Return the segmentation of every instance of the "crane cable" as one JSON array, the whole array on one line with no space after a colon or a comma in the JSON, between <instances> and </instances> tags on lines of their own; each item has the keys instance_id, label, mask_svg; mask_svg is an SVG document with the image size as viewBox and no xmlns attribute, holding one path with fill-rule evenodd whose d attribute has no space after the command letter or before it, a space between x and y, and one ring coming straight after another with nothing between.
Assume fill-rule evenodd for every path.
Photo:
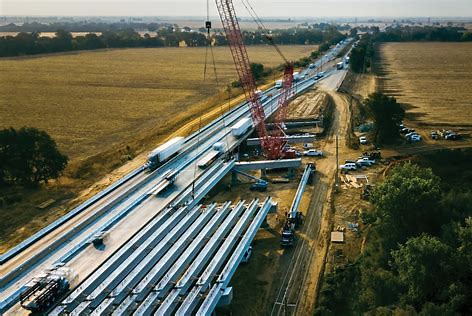
<instances>
[{"instance_id":1,"label":"crane cable","mask_svg":"<svg viewBox=\"0 0 472 316\"><path fill-rule=\"evenodd\" d=\"M211 28L211 23L209 13L209 0L207 0L206 10L207 16L205 23L205 27L207 30L207 44L205 52L205 57L204 72L203 76L204 82L207 78L208 60L208 47L210 50L211 55L213 70L215 78L216 89L218 97L218 101L220 105L220 112L221 112L224 131L224 136L226 144L226 148L229 149L229 142L227 136L226 130L227 128L225 120L224 104L223 104L219 90L220 86L219 81L217 74L216 62L211 41L211 36L210 32ZM200 116L199 123L197 143L197 155L199 154L201 142L201 138L202 116ZM195 196L195 186L197 167L197 161L194 166L194 170L192 186L192 200Z\"/></svg>"},{"instance_id":2,"label":"crane cable","mask_svg":"<svg viewBox=\"0 0 472 316\"><path fill-rule=\"evenodd\" d=\"M205 27L207 28L207 47L206 52L208 52L208 46L210 49L213 69L217 94L218 98L217 101L220 106L220 111L222 119L223 124L223 128L225 132L224 137L227 149L229 149L229 143L228 136L226 132L227 127L226 123L224 107L224 100L223 102L220 92L219 94L220 88L220 84L219 79L217 73L217 68L216 61L211 40L210 29L211 31L211 23L209 13L209 0L207 0L207 19L205 23ZM207 56L205 59L204 77L206 76L207 62Z\"/></svg>"},{"instance_id":3,"label":"crane cable","mask_svg":"<svg viewBox=\"0 0 472 316\"><path fill-rule=\"evenodd\" d=\"M252 17L257 26L263 30L266 38L275 49L287 65L291 64L290 63L286 58L278 46L276 45L270 32L265 26L261 19L249 1L250 0L241 0L241 1L251 17Z\"/></svg>"}]
</instances>

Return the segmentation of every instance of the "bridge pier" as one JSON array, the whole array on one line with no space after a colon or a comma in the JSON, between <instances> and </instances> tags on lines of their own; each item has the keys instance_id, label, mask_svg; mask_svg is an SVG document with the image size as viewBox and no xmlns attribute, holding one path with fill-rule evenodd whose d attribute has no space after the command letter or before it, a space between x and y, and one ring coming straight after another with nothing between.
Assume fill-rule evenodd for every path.
<instances>
[{"instance_id":1,"label":"bridge pier","mask_svg":"<svg viewBox=\"0 0 472 316\"><path fill-rule=\"evenodd\" d=\"M261 179L266 180L268 180L267 171L267 169L263 168L265 169L260 169L261 171Z\"/></svg>"},{"instance_id":2,"label":"bridge pier","mask_svg":"<svg viewBox=\"0 0 472 316\"><path fill-rule=\"evenodd\" d=\"M291 179L295 178L296 173L294 168L288 168L287 178Z\"/></svg>"},{"instance_id":3,"label":"bridge pier","mask_svg":"<svg viewBox=\"0 0 472 316\"><path fill-rule=\"evenodd\" d=\"M232 171L231 174L231 184L236 184L240 182L240 181L236 172Z\"/></svg>"}]
</instances>

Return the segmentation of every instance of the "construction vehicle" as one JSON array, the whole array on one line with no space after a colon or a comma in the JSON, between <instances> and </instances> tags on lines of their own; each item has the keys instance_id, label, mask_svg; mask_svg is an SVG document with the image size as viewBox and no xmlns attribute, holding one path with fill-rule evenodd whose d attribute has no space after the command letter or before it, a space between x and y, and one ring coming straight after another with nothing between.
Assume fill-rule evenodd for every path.
<instances>
[{"instance_id":1,"label":"construction vehicle","mask_svg":"<svg viewBox=\"0 0 472 316\"><path fill-rule=\"evenodd\" d=\"M182 137L175 137L155 149L148 155L148 159L145 165L145 167L151 170L154 170L172 157L177 154L179 150L181 150L186 140Z\"/></svg>"},{"instance_id":2,"label":"construction vehicle","mask_svg":"<svg viewBox=\"0 0 472 316\"><path fill-rule=\"evenodd\" d=\"M265 112L260 99L257 94L257 85L251 70L250 61L244 43L237 16L236 16L232 0L216 0L216 4L222 24L231 52L238 76L246 98L248 102L253 124L258 134L264 154L268 159L279 159L285 156L283 148L286 142L283 137L285 134L282 127L287 113L288 100L292 93L293 73L293 64L287 60L274 42L270 33L266 30L265 36L270 42L285 62L285 66L283 78L280 87L279 97L275 115L274 124L278 127L272 130L270 134L265 125ZM256 23L263 29L266 29L256 13L252 16L257 17ZM278 82L275 87L279 86Z\"/></svg>"},{"instance_id":3,"label":"construction vehicle","mask_svg":"<svg viewBox=\"0 0 472 316\"><path fill-rule=\"evenodd\" d=\"M232 170L236 173L244 176L252 180L253 180L257 181L250 186L250 190L253 191L265 192L267 189L269 183L267 182L269 181L264 180L248 174L237 170Z\"/></svg>"},{"instance_id":4,"label":"construction vehicle","mask_svg":"<svg viewBox=\"0 0 472 316\"><path fill-rule=\"evenodd\" d=\"M282 229L281 236L280 244L284 247L288 247L293 245L294 241L295 233L295 227L287 222L286 222L283 227Z\"/></svg>"},{"instance_id":5,"label":"construction vehicle","mask_svg":"<svg viewBox=\"0 0 472 316\"><path fill-rule=\"evenodd\" d=\"M294 241L296 228L302 224L303 218L302 212L298 210L306 185L310 182L316 168L315 168L314 164L307 164L307 165L301 179L294 199L291 206L290 211L286 213L286 220L284 225L282 229L280 242L282 246L292 246Z\"/></svg>"},{"instance_id":6,"label":"construction vehicle","mask_svg":"<svg viewBox=\"0 0 472 316\"><path fill-rule=\"evenodd\" d=\"M20 294L20 303L22 307L34 313L44 313L69 290L71 277L72 274L70 268L60 267L46 272L45 274L35 278L25 286L28 288Z\"/></svg>"}]
</instances>

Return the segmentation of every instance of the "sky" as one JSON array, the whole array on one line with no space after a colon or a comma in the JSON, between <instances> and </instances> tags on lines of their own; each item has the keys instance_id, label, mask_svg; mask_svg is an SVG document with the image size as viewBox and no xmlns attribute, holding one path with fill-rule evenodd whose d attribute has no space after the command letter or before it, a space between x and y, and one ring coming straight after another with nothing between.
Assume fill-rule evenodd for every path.
<instances>
[{"instance_id":1,"label":"sky","mask_svg":"<svg viewBox=\"0 0 472 316\"><path fill-rule=\"evenodd\" d=\"M408 17L472 17L472 0L249 0L261 17ZM206 0L57 0L0 0L0 15L39 16L206 16ZM249 16L239 0L233 0L239 16ZM210 0L210 15L216 16L217 12L213 0Z\"/></svg>"}]
</instances>

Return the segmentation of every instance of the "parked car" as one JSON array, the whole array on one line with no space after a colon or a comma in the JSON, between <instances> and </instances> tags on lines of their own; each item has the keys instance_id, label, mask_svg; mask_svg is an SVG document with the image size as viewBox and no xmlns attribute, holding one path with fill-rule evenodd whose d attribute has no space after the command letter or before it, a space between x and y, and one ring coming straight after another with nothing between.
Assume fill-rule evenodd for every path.
<instances>
[{"instance_id":1,"label":"parked car","mask_svg":"<svg viewBox=\"0 0 472 316\"><path fill-rule=\"evenodd\" d=\"M406 138L410 138L411 136L418 135L416 132L409 132L411 133L407 133L405 136Z\"/></svg>"},{"instance_id":2,"label":"parked car","mask_svg":"<svg viewBox=\"0 0 472 316\"><path fill-rule=\"evenodd\" d=\"M305 156L323 156L323 152L319 150L313 149L309 149L311 150L304 151L303 154Z\"/></svg>"},{"instance_id":3,"label":"parked car","mask_svg":"<svg viewBox=\"0 0 472 316\"><path fill-rule=\"evenodd\" d=\"M400 128L400 133L402 134L406 134L410 133L415 132L415 130L410 128L405 127L401 129Z\"/></svg>"},{"instance_id":4,"label":"parked car","mask_svg":"<svg viewBox=\"0 0 472 316\"><path fill-rule=\"evenodd\" d=\"M347 163L339 166L342 171L357 170L357 165L354 163Z\"/></svg>"},{"instance_id":5,"label":"parked car","mask_svg":"<svg viewBox=\"0 0 472 316\"><path fill-rule=\"evenodd\" d=\"M361 160L370 164L371 165L375 164L376 163L375 159L372 159L368 157L359 157L357 161L358 163L360 159Z\"/></svg>"},{"instance_id":6,"label":"parked car","mask_svg":"<svg viewBox=\"0 0 472 316\"><path fill-rule=\"evenodd\" d=\"M447 140L457 140L461 137L459 135L453 132L451 133L450 133L444 136L446 137L443 137Z\"/></svg>"},{"instance_id":7,"label":"parked car","mask_svg":"<svg viewBox=\"0 0 472 316\"><path fill-rule=\"evenodd\" d=\"M418 142L422 140L421 136L417 134L412 134L414 135L411 135L406 139L410 142Z\"/></svg>"},{"instance_id":8,"label":"parked car","mask_svg":"<svg viewBox=\"0 0 472 316\"><path fill-rule=\"evenodd\" d=\"M432 131L430 134L430 135L433 140L437 140L439 138L439 134L435 131Z\"/></svg>"},{"instance_id":9,"label":"parked car","mask_svg":"<svg viewBox=\"0 0 472 316\"><path fill-rule=\"evenodd\" d=\"M362 154L362 158L366 157L373 160L377 159L381 159L381 153L380 151L377 151L373 152L365 152Z\"/></svg>"},{"instance_id":10,"label":"parked car","mask_svg":"<svg viewBox=\"0 0 472 316\"><path fill-rule=\"evenodd\" d=\"M368 143L368 141L366 137L365 136L361 136L359 139L360 144L364 144L363 145Z\"/></svg>"}]
</instances>

